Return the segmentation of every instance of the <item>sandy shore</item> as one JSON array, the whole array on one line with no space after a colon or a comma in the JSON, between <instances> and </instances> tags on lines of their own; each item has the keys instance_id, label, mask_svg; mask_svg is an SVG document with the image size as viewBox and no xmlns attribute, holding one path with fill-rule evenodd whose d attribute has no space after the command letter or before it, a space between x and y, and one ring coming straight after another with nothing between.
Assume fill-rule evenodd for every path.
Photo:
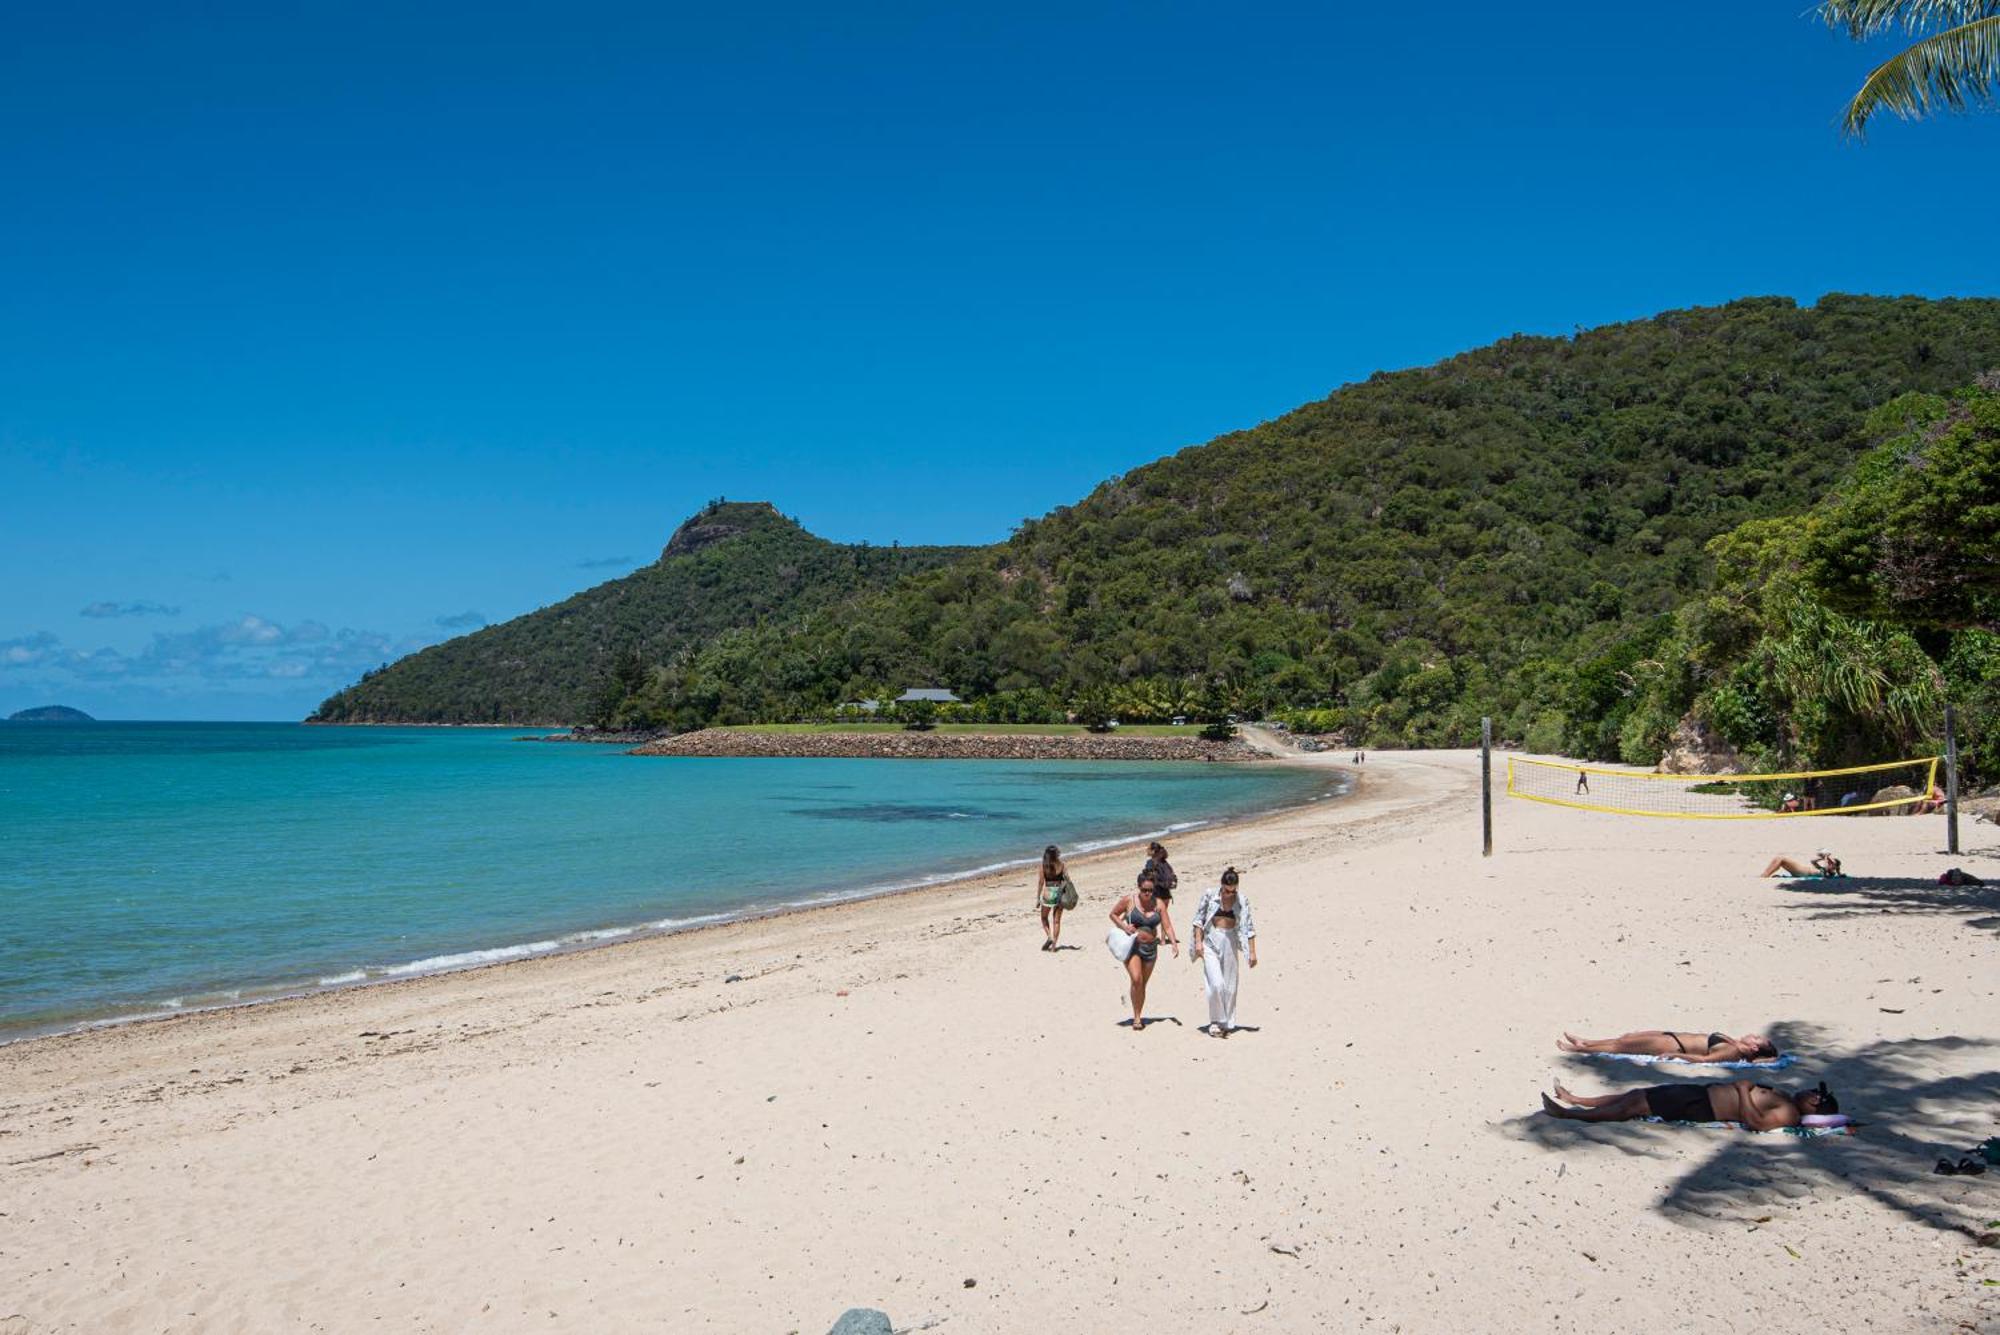
<instances>
[{"instance_id":1,"label":"sandy shore","mask_svg":"<svg viewBox=\"0 0 2000 1335\"><path fill-rule=\"evenodd\" d=\"M1122 976L1102 947L1104 910L1130 874L1131 853L1084 868L1068 951L1046 955L1019 875L456 975L17 1044L0 1050L0 1331L823 1330L850 1304L950 1332L1650 1329L1983 1330L2000 1318L2000 1254L1978 1240L2000 1213L2000 1177L1933 1177L1932 1161L2000 1131L2000 891L1925 886L1946 865L1939 817L1770 822L1644 821L1501 801L1496 857L1480 859L1473 756L1372 753L1357 797L1180 840L1174 858L1190 890L1233 861L1259 914L1264 965L1246 978L1239 1036L1208 1040L1197 971L1163 960L1145 1033L1121 1027ZM1648 1126L1582 1127L1533 1114L1552 1076L1589 1091L1646 1082L1641 1067L1557 1055L1554 1035L1654 1025L1767 1031L1808 1059L1786 1078L1827 1079L1868 1127L1857 1137L1816 1141ZM1754 880L1763 857L1826 842L1858 877L1831 891ZM1996 830L1967 823L1960 865L2000 880Z\"/></svg>"}]
</instances>

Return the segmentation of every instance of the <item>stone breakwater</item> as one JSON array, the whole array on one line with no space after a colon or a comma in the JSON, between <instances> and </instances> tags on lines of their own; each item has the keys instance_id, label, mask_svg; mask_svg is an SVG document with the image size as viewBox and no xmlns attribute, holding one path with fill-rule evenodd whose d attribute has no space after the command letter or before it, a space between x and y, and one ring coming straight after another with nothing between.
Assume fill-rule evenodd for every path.
<instances>
[{"instance_id":1,"label":"stone breakwater","mask_svg":"<svg viewBox=\"0 0 2000 1335\"><path fill-rule=\"evenodd\" d=\"M1243 741L1213 742L1194 737L1147 737L1086 734L1076 735L942 734L926 732L844 733L773 733L703 730L655 740L634 748L630 754L674 756L955 759L1212 761L1243 762L1266 758Z\"/></svg>"}]
</instances>

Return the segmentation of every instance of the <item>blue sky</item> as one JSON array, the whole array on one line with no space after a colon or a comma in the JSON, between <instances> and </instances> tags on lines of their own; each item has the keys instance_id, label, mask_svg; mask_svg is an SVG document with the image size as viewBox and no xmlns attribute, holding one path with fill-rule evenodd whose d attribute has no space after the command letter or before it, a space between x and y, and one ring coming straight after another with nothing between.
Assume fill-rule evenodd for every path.
<instances>
[{"instance_id":1,"label":"blue sky","mask_svg":"<svg viewBox=\"0 0 2000 1335\"><path fill-rule=\"evenodd\" d=\"M60 700L112 717L297 717L364 667L485 620L503 620L652 559L678 521L710 497L766 498L836 540L985 541L1157 455L1270 417L1380 368L1424 363L1516 331L1555 332L1753 293L2000 294L2000 249L1984 243L2000 204L2000 117L1883 124L1864 146L1841 141L1833 118L1878 55L1814 25L1803 1L1678 6L1434 4L1421 12L1168 3L1142 5L765 7L419 5L16 7L0 57L0 712Z\"/></svg>"}]
</instances>

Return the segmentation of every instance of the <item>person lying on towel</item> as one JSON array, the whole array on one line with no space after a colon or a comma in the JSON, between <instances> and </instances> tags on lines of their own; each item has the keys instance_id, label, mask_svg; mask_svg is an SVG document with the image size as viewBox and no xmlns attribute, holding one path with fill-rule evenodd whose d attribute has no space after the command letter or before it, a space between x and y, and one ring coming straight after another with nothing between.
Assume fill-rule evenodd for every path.
<instances>
[{"instance_id":1,"label":"person lying on towel","mask_svg":"<svg viewBox=\"0 0 2000 1335\"><path fill-rule=\"evenodd\" d=\"M1656 1085L1615 1094L1587 1096L1573 1095L1558 1083L1555 1087L1556 1099L1542 1095L1543 1111L1556 1118L1599 1122L1632 1120L1654 1117L1669 1121L1703 1122L1734 1121L1755 1132L1802 1126L1804 1117L1838 1114L1839 1103L1823 1081L1814 1089L1788 1093L1747 1080L1728 1083Z\"/></svg>"},{"instance_id":2,"label":"person lying on towel","mask_svg":"<svg viewBox=\"0 0 2000 1335\"><path fill-rule=\"evenodd\" d=\"M1692 1063L1718 1063L1775 1061L1779 1055L1774 1043L1760 1034L1746 1034L1733 1037L1718 1031L1707 1033L1655 1030L1632 1031L1614 1038L1587 1039L1565 1032L1556 1045L1560 1051L1575 1053L1616 1054L1664 1057Z\"/></svg>"}]
</instances>

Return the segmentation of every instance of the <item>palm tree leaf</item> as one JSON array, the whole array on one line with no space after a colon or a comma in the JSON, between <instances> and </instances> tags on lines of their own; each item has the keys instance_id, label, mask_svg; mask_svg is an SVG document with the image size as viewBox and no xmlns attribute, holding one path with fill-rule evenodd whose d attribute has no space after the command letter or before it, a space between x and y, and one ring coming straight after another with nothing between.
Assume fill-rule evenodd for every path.
<instances>
[{"instance_id":1,"label":"palm tree leaf","mask_svg":"<svg viewBox=\"0 0 2000 1335\"><path fill-rule=\"evenodd\" d=\"M1938 26L1958 26L2000 14L2000 0L1826 0L1818 6L1818 15L1831 29L1844 30L1856 40L1865 40L1893 27L1914 33Z\"/></svg>"},{"instance_id":2,"label":"palm tree leaf","mask_svg":"<svg viewBox=\"0 0 2000 1335\"><path fill-rule=\"evenodd\" d=\"M2000 78L2000 14L1968 23L1918 42L1873 70L1842 116L1842 129L1851 136L1861 137L1869 118L1885 110L1905 119L1919 119L1942 108L1961 112L1970 104L1991 104Z\"/></svg>"}]
</instances>

